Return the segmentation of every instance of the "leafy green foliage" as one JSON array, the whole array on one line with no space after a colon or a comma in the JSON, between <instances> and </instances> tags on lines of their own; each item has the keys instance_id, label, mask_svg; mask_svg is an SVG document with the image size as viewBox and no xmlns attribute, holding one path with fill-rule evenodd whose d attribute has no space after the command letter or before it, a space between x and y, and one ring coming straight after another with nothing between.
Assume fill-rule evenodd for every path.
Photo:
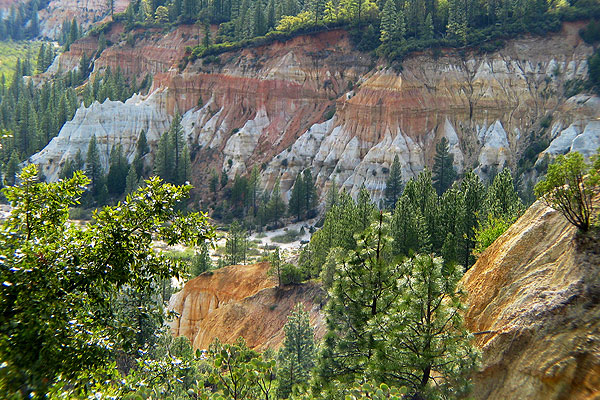
<instances>
[{"instance_id":1,"label":"leafy green foliage","mask_svg":"<svg viewBox=\"0 0 600 400\"><path fill-rule=\"evenodd\" d=\"M507 220L502 217L494 217L490 215L484 225L476 229L475 234L475 246L472 252L476 255L480 254L488 247L512 225L513 220Z\"/></svg>"},{"instance_id":2,"label":"leafy green foliage","mask_svg":"<svg viewBox=\"0 0 600 400\"><path fill-rule=\"evenodd\" d=\"M266 360L258 353L248 348L243 338L239 338L234 344L222 344L218 339L212 343L209 349L208 356L212 363L212 369L209 373L207 381L216 391L204 390L200 391L200 399L212 400L223 399L242 400L263 399L267 400L271 398L272 392L275 387L275 360Z\"/></svg>"},{"instance_id":3,"label":"leafy green foliage","mask_svg":"<svg viewBox=\"0 0 600 400\"><path fill-rule=\"evenodd\" d=\"M85 382L81 375L106 365L113 355L113 349L135 343L137 331L130 320L116 320L112 301L125 286L143 291L180 274L183 268L154 252L151 245L154 238L160 239L171 245L179 242L193 244L214 234L205 216L197 213L184 216L175 211L175 206L188 195L190 188L165 185L157 178L149 179L144 186L115 207L106 207L94 213L94 222L83 229L67 222L69 207L77 204L89 180L80 172L75 172L73 178L49 184L37 183L37 167L28 165L20 176L20 185L4 189L7 199L14 208L0 231L0 277L2 281L0 301L0 357L4 362L0 371L0 391L5 399L15 395L43 394L59 377L75 390L83 389Z\"/></svg>"},{"instance_id":4,"label":"leafy green foliage","mask_svg":"<svg viewBox=\"0 0 600 400\"><path fill-rule=\"evenodd\" d=\"M592 212L592 201L593 191L589 179L586 175L590 167L579 152L570 153L565 156L559 155L553 163L549 165L546 177L535 186L535 193L538 198L542 198L548 205L560 211L570 223L574 225L580 230L584 232L588 230L590 226L590 220Z\"/></svg>"}]
</instances>

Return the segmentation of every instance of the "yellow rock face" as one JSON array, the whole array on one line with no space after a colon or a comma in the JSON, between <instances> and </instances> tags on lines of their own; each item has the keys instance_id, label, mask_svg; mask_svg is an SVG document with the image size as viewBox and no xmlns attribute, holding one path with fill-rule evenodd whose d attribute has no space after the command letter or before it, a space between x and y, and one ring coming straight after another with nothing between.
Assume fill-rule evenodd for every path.
<instances>
[{"instance_id":1,"label":"yellow rock face","mask_svg":"<svg viewBox=\"0 0 600 400\"><path fill-rule=\"evenodd\" d=\"M477 262L466 274L462 282L469 294L469 306L466 316L467 327L475 334L477 345L483 350L482 370L474 377L474 398L480 399L600 399L600 242L598 234L582 236L556 211L537 202L506 232L485 251Z\"/></svg>"},{"instance_id":2,"label":"yellow rock face","mask_svg":"<svg viewBox=\"0 0 600 400\"><path fill-rule=\"evenodd\" d=\"M222 268L211 273L205 273L186 283L182 291L175 294L171 299L169 307L181 315L171 324L172 332L175 336L185 336L190 339L195 349L206 349L216 337L226 343L232 343L240 336L244 337L249 347L261 350L278 347L284 339L283 327L292 308L298 303L303 303L305 308L310 314L311 325L315 327L315 333L318 339L324 335L325 330L323 317L320 313L321 304L324 294L319 286L313 283L291 286L279 289L274 278L267 275L270 266L268 262L244 266L236 265Z\"/></svg>"}]
</instances>

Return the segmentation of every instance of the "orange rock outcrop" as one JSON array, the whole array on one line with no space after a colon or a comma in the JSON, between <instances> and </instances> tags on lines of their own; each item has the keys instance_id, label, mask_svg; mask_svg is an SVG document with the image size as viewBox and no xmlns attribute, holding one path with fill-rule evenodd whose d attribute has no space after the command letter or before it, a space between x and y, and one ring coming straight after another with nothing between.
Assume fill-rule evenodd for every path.
<instances>
[{"instance_id":1,"label":"orange rock outcrop","mask_svg":"<svg viewBox=\"0 0 600 400\"><path fill-rule=\"evenodd\" d=\"M482 350L482 370L474 377L474 399L564 399L579 400L600 398L600 238L597 232L582 236L556 211L538 201L506 232L483 253L477 262L466 274L462 282L469 295L469 304L465 319L469 329L476 334L476 343Z\"/></svg>"},{"instance_id":2,"label":"orange rock outcrop","mask_svg":"<svg viewBox=\"0 0 600 400\"><path fill-rule=\"evenodd\" d=\"M180 315L171 324L172 333L176 336L185 336L190 339L194 348L206 349L215 338L228 343L235 341L240 336L244 337L249 347L261 350L278 347L283 341L283 327L292 308L298 303L303 303L310 316L311 323L315 328L315 334L319 339L325 332L323 318L320 312L321 302L325 295L319 285L313 283L277 288L275 279L267 274L270 266L267 262L251 265L236 265L222 268L209 273L205 273L186 283L183 289L171 298L169 308Z\"/></svg>"}]
</instances>

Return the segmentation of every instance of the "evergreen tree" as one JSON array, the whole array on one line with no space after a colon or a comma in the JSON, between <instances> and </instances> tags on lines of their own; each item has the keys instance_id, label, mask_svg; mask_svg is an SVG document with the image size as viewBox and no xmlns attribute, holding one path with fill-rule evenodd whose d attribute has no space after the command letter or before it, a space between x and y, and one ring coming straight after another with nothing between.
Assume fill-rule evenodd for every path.
<instances>
[{"instance_id":1,"label":"evergreen tree","mask_svg":"<svg viewBox=\"0 0 600 400\"><path fill-rule=\"evenodd\" d=\"M281 197L280 182L277 178L267 208L268 208L269 220L274 223L278 224L283 215L285 211L285 204Z\"/></svg>"},{"instance_id":2,"label":"evergreen tree","mask_svg":"<svg viewBox=\"0 0 600 400\"><path fill-rule=\"evenodd\" d=\"M393 252L397 255L407 256L415 252L419 252L425 240L420 235L421 232L418 225L422 217L419 212L410 201L408 196L404 195L397 201L391 224L391 235L393 239Z\"/></svg>"},{"instance_id":3,"label":"evergreen tree","mask_svg":"<svg viewBox=\"0 0 600 400\"><path fill-rule=\"evenodd\" d=\"M125 190L128 172L130 168L126 158L123 153L122 144L118 144L112 148L109 160L109 169L107 177L107 184L108 192L112 195L119 196L123 194Z\"/></svg>"},{"instance_id":4,"label":"evergreen tree","mask_svg":"<svg viewBox=\"0 0 600 400\"><path fill-rule=\"evenodd\" d=\"M303 192L304 194L304 204L303 208L305 211L305 219L312 218L316 214L317 200L318 200L315 186L311 171L310 169L305 169L302 175L302 184L304 188Z\"/></svg>"},{"instance_id":5,"label":"evergreen tree","mask_svg":"<svg viewBox=\"0 0 600 400\"><path fill-rule=\"evenodd\" d=\"M192 259L190 269L190 273L193 278L207 271L210 271L213 267L212 261L210 257L209 244L207 241L203 241L200 245L200 250Z\"/></svg>"},{"instance_id":6,"label":"evergreen tree","mask_svg":"<svg viewBox=\"0 0 600 400\"><path fill-rule=\"evenodd\" d=\"M380 214L379 218L365 231L359 235L357 248L351 251L350 257L339 265L336 271L333 287L330 292L331 296L326 308L326 317L328 332L324 339L317 368L318 384L325 389L333 380L345 383L350 383L365 376L370 363L375 362L375 351L378 346L377 339L369 325L369 321L388 310L396 302L397 293L396 282L398 275L398 265L390 262L391 246L385 214Z\"/></svg>"},{"instance_id":7,"label":"evergreen tree","mask_svg":"<svg viewBox=\"0 0 600 400\"><path fill-rule=\"evenodd\" d=\"M38 73L42 73L45 72L46 68L45 63L46 49L46 45L44 41L40 46L37 58L37 69Z\"/></svg>"},{"instance_id":8,"label":"evergreen tree","mask_svg":"<svg viewBox=\"0 0 600 400\"><path fill-rule=\"evenodd\" d=\"M188 144L184 144L181 158L177 173L178 173L178 179L175 183L179 185L182 185L189 181L191 174L191 161L189 149Z\"/></svg>"},{"instance_id":9,"label":"evergreen tree","mask_svg":"<svg viewBox=\"0 0 600 400\"><path fill-rule=\"evenodd\" d=\"M509 169L506 168L494 178L492 185L489 186L484 204L484 210L486 215L483 219L487 216L494 218L502 218L506 220L512 220L518 216L523 210L523 205L514 186L512 175Z\"/></svg>"},{"instance_id":10,"label":"evergreen tree","mask_svg":"<svg viewBox=\"0 0 600 400\"><path fill-rule=\"evenodd\" d=\"M363 231L367 229L370 225L374 219L375 214L377 209L371 200L371 197L367 189L363 185L360 190L358 196L356 206L357 216L358 230Z\"/></svg>"},{"instance_id":11,"label":"evergreen tree","mask_svg":"<svg viewBox=\"0 0 600 400\"><path fill-rule=\"evenodd\" d=\"M386 43L393 39L396 32L398 28L397 25L397 12L395 2L394 0L387 0L382 11L381 18L381 33L380 38L381 42Z\"/></svg>"},{"instance_id":12,"label":"evergreen tree","mask_svg":"<svg viewBox=\"0 0 600 400\"><path fill-rule=\"evenodd\" d=\"M338 189L335 178L334 178L327 194L326 205L326 211L328 211L334 206L338 203L339 193L338 194Z\"/></svg>"},{"instance_id":13,"label":"evergreen tree","mask_svg":"<svg viewBox=\"0 0 600 400\"><path fill-rule=\"evenodd\" d=\"M103 169L100 160L99 149L98 151L96 137L94 134L89 142L86 159L85 168L85 174L91 180L90 191L93 198L97 201L101 198L104 193L104 189L105 183Z\"/></svg>"},{"instance_id":14,"label":"evergreen tree","mask_svg":"<svg viewBox=\"0 0 600 400\"><path fill-rule=\"evenodd\" d=\"M469 268L473 262L472 252L475 242L475 230L478 225L478 216L481 212L483 203L485 196L485 187L478 176L474 172L470 171L465 174L461 184L461 188L464 198L463 212L462 213L463 217L461 256L458 260L463 264L465 268Z\"/></svg>"},{"instance_id":15,"label":"evergreen tree","mask_svg":"<svg viewBox=\"0 0 600 400\"><path fill-rule=\"evenodd\" d=\"M297 176L293 186L288 205L289 215L295 215L298 221L302 220L302 216L305 210L305 197L306 199L305 190L305 186L303 180L302 174L300 172Z\"/></svg>"},{"instance_id":16,"label":"evergreen tree","mask_svg":"<svg viewBox=\"0 0 600 400\"><path fill-rule=\"evenodd\" d=\"M249 181L248 190L248 196L253 212L253 216L256 216L258 211L259 195L259 184L260 174L259 170L258 165L254 165L251 172Z\"/></svg>"},{"instance_id":17,"label":"evergreen tree","mask_svg":"<svg viewBox=\"0 0 600 400\"><path fill-rule=\"evenodd\" d=\"M19 171L19 158L15 149L12 153L8 163L7 163L4 177L5 183L4 181L5 186L14 186L16 182L17 175Z\"/></svg>"},{"instance_id":18,"label":"evergreen tree","mask_svg":"<svg viewBox=\"0 0 600 400\"><path fill-rule=\"evenodd\" d=\"M410 398L443 398L463 396L468 392L470 377L477 364L478 354L470 343L472 338L464 327L461 311L464 309L457 286L462 274L458 268L444 264L442 258L434 258L429 255L419 255L402 263L397 282L398 295L388 310L375 316L375 323L371 323L374 339L383 344L377 347L377 362L370 364L372 375L389 384L408 387ZM444 377L443 381L437 381L432 384L435 375Z\"/></svg>"},{"instance_id":19,"label":"evergreen tree","mask_svg":"<svg viewBox=\"0 0 600 400\"><path fill-rule=\"evenodd\" d=\"M444 136L436 146L436 153L434 158L433 175L433 184L439 196L441 196L452 184L456 178L457 175L453 165L454 157L453 155L449 153L449 148L448 141Z\"/></svg>"},{"instance_id":20,"label":"evergreen tree","mask_svg":"<svg viewBox=\"0 0 600 400\"><path fill-rule=\"evenodd\" d=\"M314 331L309 322L309 316L301 303L298 303L289 316L287 322L284 327L285 337L282 346L278 352L278 374L279 386L277 392L278 398L288 398L292 391L292 387L296 385L307 385L315 360L315 350Z\"/></svg>"},{"instance_id":21,"label":"evergreen tree","mask_svg":"<svg viewBox=\"0 0 600 400\"><path fill-rule=\"evenodd\" d=\"M171 164L171 160L169 148L169 136L168 132L164 132L159 141L157 150L154 161L154 173L160 177L164 180L168 182L171 180L171 175L173 170L173 166Z\"/></svg>"},{"instance_id":22,"label":"evergreen tree","mask_svg":"<svg viewBox=\"0 0 600 400\"><path fill-rule=\"evenodd\" d=\"M225 250L226 252L226 260L229 265L235 265L243 263L245 264L247 252L247 232L236 220L230 225L227 237Z\"/></svg>"},{"instance_id":23,"label":"evergreen tree","mask_svg":"<svg viewBox=\"0 0 600 400\"><path fill-rule=\"evenodd\" d=\"M386 182L386 186L384 192L384 202L387 209L393 209L396 203L402 192L402 178L401 167L398 156L396 154L391 166L389 176Z\"/></svg>"},{"instance_id":24,"label":"evergreen tree","mask_svg":"<svg viewBox=\"0 0 600 400\"><path fill-rule=\"evenodd\" d=\"M149 152L149 144L148 146L146 135L144 130L142 130L139 136L136 147L136 151L133 163L135 165L136 173L137 177L144 177L144 164L143 159L145 155Z\"/></svg>"},{"instance_id":25,"label":"evergreen tree","mask_svg":"<svg viewBox=\"0 0 600 400\"><path fill-rule=\"evenodd\" d=\"M421 37L426 40L430 40L433 39L434 31L433 21L431 13L429 13L426 18L424 22L424 24Z\"/></svg>"},{"instance_id":26,"label":"evergreen tree","mask_svg":"<svg viewBox=\"0 0 600 400\"><path fill-rule=\"evenodd\" d=\"M125 193L125 194L129 194L136 190L137 189L139 185L139 181L135 166L134 164L131 164L126 178Z\"/></svg>"}]
</instances>

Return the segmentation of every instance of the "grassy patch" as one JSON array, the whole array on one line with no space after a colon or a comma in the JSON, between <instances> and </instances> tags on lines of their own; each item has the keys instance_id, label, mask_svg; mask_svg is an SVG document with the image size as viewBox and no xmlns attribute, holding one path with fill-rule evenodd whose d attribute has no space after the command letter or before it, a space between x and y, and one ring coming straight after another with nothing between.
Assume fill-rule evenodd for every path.
<instances>
[{"instance_id":1,"label":"grassy patch","mask_svg":"<svg viewBox=\"0 0 600 400\"><path fill-rule=\"evenodd\" d=\"M8 85L15 69L17 59L25 60L29 57L30 61L35 72L37 61L37 56L42 42L21 41L17 42L11 41L0 41L0 76L4 73L7 85Z\"/></svg>"},{"instance_id":2,"label":"grassy patch","mask_svg":"<svg viewBox=\"0 0 600 400\"><path fill-rule=\"evenodd\" d=\"M299 231L293 230L289 229L291 230L289 230L283 234L274 236L271 239L271 241L277 243L290 243L295 241L299 239L300 233Z\"/></svg>"}]
</instances>

